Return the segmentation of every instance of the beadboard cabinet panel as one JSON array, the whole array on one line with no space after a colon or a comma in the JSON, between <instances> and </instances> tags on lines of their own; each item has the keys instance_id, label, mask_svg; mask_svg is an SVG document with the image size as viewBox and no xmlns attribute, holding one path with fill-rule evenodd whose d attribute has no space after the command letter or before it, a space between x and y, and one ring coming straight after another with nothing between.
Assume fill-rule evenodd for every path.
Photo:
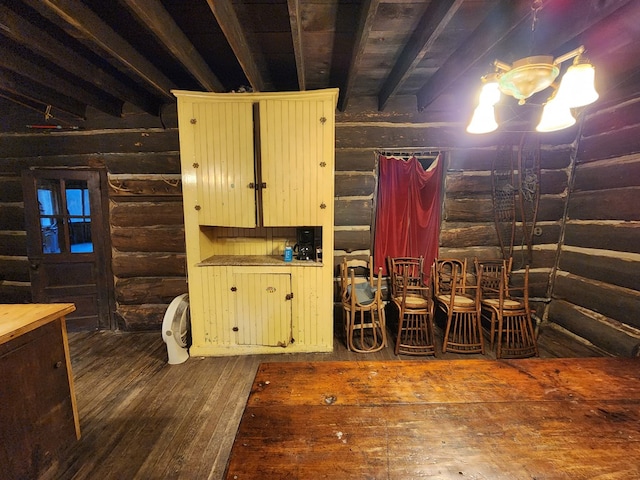
<instances>
[{"instance_id":1,"label":"beadboard cabinet panel","mask_svg":"<svg viewBox=\"0 0 640 480\"><path fill-rule=\"evenodd\" d=\"M236 310L234 331L237 331L237 344L242 345L262 345L286 348L292 342L291 321L291 305L292 299L291 278L289 274L266 273L238 273L234 275L232 291L234 292Z\"/></svg>"},{"instance_id":2,"label":"beadboard cabinet panel","mask_svg":"<svg viewBox=\"0 0 640 480\"><path fill-rule=\"evenodd\" d=\"M249 186L255 182L254 161L253 103L226 101L211 103L187 101L181 103L179 111L182 161L184 172L193 176L196 183L196 202L188 206L198 212L199 224L206 225L252 227L256 226L255 189Z\"/></svg>"},{"instance_id":3,"label":"beadboard cabinet panel","mask_svg":"<svg viewBox=\"0 0 640 480\"><path fill-rule=\"evenodd\" d=\"M338 89L302 92L222 94L175 91L178 104L188 282L193 344L189 353L204 356L306 352L328 352L333 350L333 275L334 225L335 111ZM285 246L295 246L299 229L314 232L316 250L310 260L296 259L285 263L283 256Z\"/></svg>"},{"instance_id":4,"label":"beadboard cabinet panel","mask_svg":"<svg viewBox=\"0 0 640 480\"><path fill-rule=\"evenodd\" d=\"M327 189L329 183L333 184L334 164L330 160L334 153L328 154L327 149L333 149L334 115L334 106L331 99L325 96L317 98L288 99L284 100L270 99L261 100L259 105L260 119L261 176L264 187L262 191L264 225L269 226L323 225L326 217L330 217L333 200L333 189Z\"/></svg>"}]
</instances>

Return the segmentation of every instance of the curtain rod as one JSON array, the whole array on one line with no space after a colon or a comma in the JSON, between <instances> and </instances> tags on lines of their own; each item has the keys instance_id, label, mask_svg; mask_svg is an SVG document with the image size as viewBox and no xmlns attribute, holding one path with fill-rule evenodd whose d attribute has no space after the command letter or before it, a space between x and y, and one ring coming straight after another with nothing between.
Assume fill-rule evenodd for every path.
<instances>
[{"instance_id":1,"label":"curtain rod","mask_svg":"<svg viewBox=\"0 0 640 480\"><path fill-rule=\"evenodd\" d=\"M375 152L379 155L401 157L413 156L418 157L431 157L435 158L441 153L439 150L417 151L405 150L407 151L393 150L378 150Z\"/></svg>"}]
</instances>

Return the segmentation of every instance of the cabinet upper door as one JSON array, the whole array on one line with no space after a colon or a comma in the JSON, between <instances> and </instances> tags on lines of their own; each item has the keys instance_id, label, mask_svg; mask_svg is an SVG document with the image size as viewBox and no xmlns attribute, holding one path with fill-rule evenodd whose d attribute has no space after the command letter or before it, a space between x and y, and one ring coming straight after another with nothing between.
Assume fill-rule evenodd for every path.
<instances>
[{"instance_id":1,"label":"cabinet upper door","mask_svg":"<svg viewBox=\"0 0 640 480\"><path fill-rule=\"evenodd\" d=\"M256 204L254 149L253 102L226 101L224 102L198 102L192 104L194 122L189 121L189 125L193 130L194 168L197 185L197 206L199 223L203 225L256 227Z\"/></svg>"},{"instance_id":2,"label":"cabinet upper door","mask_svg":"<svg viewBox=\"0 0 640 480\"><path fill-rule=\"evenodd\" d=\"M333 221L335 114L335 95L324 93L307 93L299 98L290 97L285 99L273 98L261 99L259 103L259 117L261 178L264 186L262 190L262 218L265 226L321 225L327 221Z\"/></svg>"}]
</instances>

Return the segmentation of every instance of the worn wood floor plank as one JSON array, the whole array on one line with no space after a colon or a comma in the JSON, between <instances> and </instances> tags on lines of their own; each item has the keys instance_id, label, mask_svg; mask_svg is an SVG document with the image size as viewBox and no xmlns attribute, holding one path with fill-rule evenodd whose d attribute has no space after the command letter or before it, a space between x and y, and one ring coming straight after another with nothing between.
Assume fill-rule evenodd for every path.
<instances>
[{"instance_id":1,"label":"worn wood floor plank","mask_svg":"<svg viewBox=\"0 0 640 480\"><path fill-rule=\"evenodd\" d=\"M428 368L423 368L424 361L404 361L400 367L393 361L330 362L262 363L257 371L251 395L247 402L248 407L275 405L285 402L289 406L307 405L311 406L326 403L345 405L364 405L368 402L388 404L393 403L414 404L439 403L468 403L502 401L537 401L564 400L568 398L594 400L600 399L623 400L640 397L639 367L640 361L634 358L607 358L605 364L600 358L557 359L549 363L534 359L491 361L475 359L432 362Z\"/></svg>"},{"instance_id":2,"label":"worn wood floor plank","mask_svg":"<svg viewBox=\"0 0 640 480\"><path fill-rule=\"evenodd\" d=\"M265 363L260 365L234 444L226 478L236 480L334 478L417 479L421 478L526 479L603 479L640 478L640 465L624 460L640 457L640 360L633 358L587 358L583 359L479 360L432 362L325 362Z\"/></svg>"},{"instance_id":3,"label":"worn wood floor plank","mask_svg":"<svg viewBox=\"0 0 640 480\"><path fill-rule=\"evenodd\" d=\"M259 364L265 362L288 362L297 361L320 362L342 360L355 362L370 361L403 362L407 361L438 362L442 359L493 358L493 354L465 356L439 353L438 358L395 356L391 346L373 354L359 354L347 351L338 329L333 354L293 354L208 358L190 358L184 365L168 366L166 349L159 333L82 332L69 334L70 348L82 437L57 467L48 472L46 478L64 480L125 479L222 479L247 398ZM601 356L601 352L566 337L557 329L543 329L539 341L541 356L566 357L582 357Z\"/></svg>"}]
</instances>

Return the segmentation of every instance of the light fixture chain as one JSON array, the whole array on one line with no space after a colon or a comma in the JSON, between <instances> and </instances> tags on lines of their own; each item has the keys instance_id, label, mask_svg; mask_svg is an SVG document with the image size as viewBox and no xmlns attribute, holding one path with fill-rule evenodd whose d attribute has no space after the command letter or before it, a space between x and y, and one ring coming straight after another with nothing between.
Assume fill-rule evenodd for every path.
<instances>
[{"instance_id":1,"label":"light fixture chain","mask_svg":"<svg viewBox=\"0 0 640 480\"><path fill-rule=\"evenodd\" d=\"M530 54L533 54L533 50L535 43L535 34L537 25L539 18L539 12L542 8L542 0L533 0L531 6L532 14L531 35L530 50Z\"/></svg>"}]
</instances>

